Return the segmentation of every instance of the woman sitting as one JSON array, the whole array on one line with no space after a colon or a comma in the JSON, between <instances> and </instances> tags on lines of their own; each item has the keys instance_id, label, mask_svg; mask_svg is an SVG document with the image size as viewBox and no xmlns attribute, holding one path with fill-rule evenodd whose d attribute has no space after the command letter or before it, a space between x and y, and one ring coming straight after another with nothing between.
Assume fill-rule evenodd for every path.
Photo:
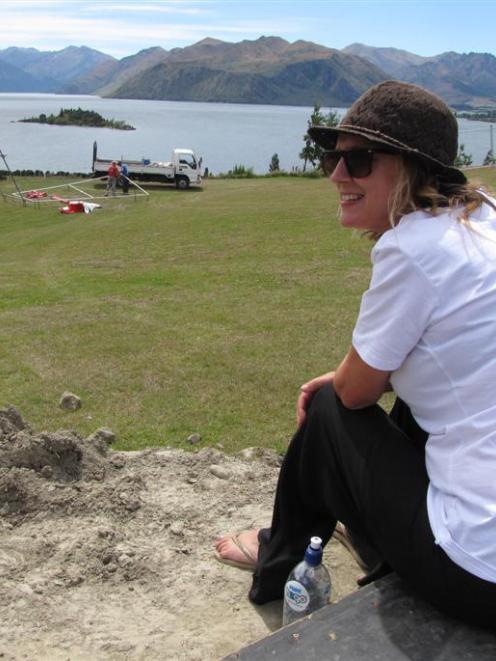
<instances>
[{"instance_id":1,"label":"woman sitting","mask_svg":"<svg viewBox=\"0 0 496 661\"><path fill-rule=\"evenodd\" d=\"M314 126L309 133L325 150L321 164L339 193L341 225L365 232L376 240L371 255L373 269L369 288L364 294L348 352L337 369L303 384L297 406L298 430L290 444L281 469L271 527L221 538L216 545L219 560L251 567L254 573L250 599L257 604L280 598L290 569L300 560L311 535L318 535L328 542L339 520L345 526L340 530L366 552L369 567L377 562L395 571L423 597L446 612L478 624L494 627L496 612L496 220L495 201L466 181L464 174L453 166L457 153L457 121L443 101L418 86L388 80L367 90L335 128ZM389 415L376 403L387 389L393 389L398 399Z\"/></svg>"}]
</instances>

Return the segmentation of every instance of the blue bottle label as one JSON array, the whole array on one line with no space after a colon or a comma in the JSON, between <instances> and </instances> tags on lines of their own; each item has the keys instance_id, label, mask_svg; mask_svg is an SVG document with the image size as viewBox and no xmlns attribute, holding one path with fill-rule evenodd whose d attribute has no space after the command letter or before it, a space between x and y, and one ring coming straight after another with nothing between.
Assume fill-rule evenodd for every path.
<instances>
[{"instance_id":1,"label":"blue bottle label","mask_svg":"<svg viewBox=\"0 0 496 661\"><path fill-rule=\"evenodd\" d=\"M310 597L305 587L300 582L293 580L289 580L285 586L285 601L291 610L298 612L302 612L307 609L310 601Z\"/></svg>"}]
</instances>

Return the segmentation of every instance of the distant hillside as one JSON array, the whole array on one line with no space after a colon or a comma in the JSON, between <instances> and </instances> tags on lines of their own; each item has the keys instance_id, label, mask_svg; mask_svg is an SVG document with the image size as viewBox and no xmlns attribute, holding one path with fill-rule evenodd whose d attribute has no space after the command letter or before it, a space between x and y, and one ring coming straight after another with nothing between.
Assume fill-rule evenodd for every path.
<instances>
[{"instance_id":1,"label":"distant hillside","mask_svg":"<svg viewBox=\"0 0 496 661\"><path fill-rule=\"evenodd\" d=\"M84 74L105 62L116 61L112 57L84 46L80 47L70 46L59 51L39 51L33 48L28 49L12 47L0 51L0 62L9 64L16 67L29 77L24 80L23 89L13 89L11 84L1 87L0 91L23 91L30 92L35 91L58 92L62 86L76 77Z\"/></svg>"},{"instance_id":2,"label":"distant hillside","mask_svg":"<svg viewBox=\"0 0 496 661\"><path fill-rule=\"evenodd\" d=\"M368 60L390 75L394 78L402 79L405 69L411 66L418 66L429 60L430 58L420 56L407 51L394 48L384 47L372 47L359 43L355 43L343 49L343 52L350 53Z\"/></svg>"},{"instance_id":3,"label":"distant hillside","mask_svg":"<svg viewBox=\"0 0 496 661\"><path fill-rule=\"evenodd\" d=\"M119 60L105 61L97 65L84 74L75 76L72 80L66 82L61 86L59 85L57 91L62 94L94 94L97 89L106 85L116 75L119 68Z\"/></svg>"},{"instance_id":4,"label":"distant hillside","mask_svg":"<svg viewBox=\"0 0 496 661\"><path fill-rule=\"evenodd\" d=\"M0 51L0 58L1 60L21 69L23 69L41 57L42 52L34 48L9 47Z\"/></svg>"},{"instance_id":5,"label":"distant hillside","mask_svg":"<svg viewBox=\"0 0 496 661\"><path fill-rule=\"evenodd\" d=\"M0 92L55 92L69 94L93 94L107 97L301 105L311 105L316 102L326 105L348 106L369 86L384 79L393 78L419 84L442 96L448 104L458 109L471 109L483 106L496 107L496 57L483 53L445 53L432 57L424 57L396 48L378 48L355 43L342 50L338 50L302 40L291 43L279 37L271 36L234 43L208 38L189 46L168 51L158 47L152 47L120 60L90 48L71 46L59 51L40 51L36 49L11 47L0 51Z\"/></svg>"},{"instance_id":6,"label":"distant hillside","mask_svg":"<svg viewBox=\"0 0 496 661\"><path fill-rule=\"evenodd\" d=\"M116 91L112 96L118 98L160 99L217 102L273 104L288 105L307 105L317 102L323 105L344 106L348 105L369 86L384 77L371 71L359 79L348 75L342 75L338 67L331 61L315 61L288 65L270 76L246 71L229 71L213 69L198 65L189 65L185 66L164 64L157 65L143 75L132 79Z\"/></svg>"},{"instance_id":7,"label":"distant hillside","mask_svg":"<svg viewBox=\"0 0 496 661\"><path fill-rule=\"evenodd\" d=\"M5 61L0 60L0 92L23 92L27 90L34 92L38 92L45 91L47 87L51 85L52 81L41 81L32 76L21 69Z\"/></svg>"},{"instance_id":8,"label":"distant hillside","mask_svg":"<svg viewBox=\"0 0 496 661\"><path fill-rule=\"evenodd\" d=\"M114 58L84 46L82 47L70 46L60 51L48 52L24 68L27 71L33 75L40 76L50 75L60 83L64 83L72 79L77 75L83 74L89 71L103 62L114 61Z\"/></svg>"},{"instance_id":9,"label":"distant hillside","mask_svg":"<svg viewBox=\"0 0 496 661\"><path fill-rule=\"evenodd\" d=\"M389 48L376 48L359 44L354 44L343 50L358 55L379 66L392 77L421 85L441 96L448 104L459 109L483 106L496 106L496 59L493 55L485 53L475 53L461 54L453 52L444 53L433 57L421 57L408 52Z\"/></svg>"},{"instance_id":10,"label":"distant hillside","mask_svg":"<svg viewBox=\"0 0 496 661\"><path fill-rule=\"evenodd\" d=\"M121 98L130 98L294 105L310 105L316 102L326 105L348 105L369 86L385 78L384 73L363 59L308 42L301 41L291 44L283 39L263 37L254 41L245 41L235 44L209 39L184 49L175 49L170 51L165 61L129 79L109 96Z\"/></svg>"},{"instance_id":11,"label":"distant hillside","mask_svg":"<svg viewBox=\"0 0 496 661\"><path fill-rule=\"evenodd\" d=\"M88 71L84 75L76 77L67 85L61 88L61 93L88 94L97 93L102 96L109 96L130 78L150 68L167 57L167 51L159 47L154 47L141 51L134 55L126 57L121 60L105 61Z\"/></svg>"},{"instance_id":12,"label":"distant hillside","mask_svg":"<svg viewBox=\"0 0 496 661\"><path fill-rule=\"evenodd\" d=\"M281 54L286 51L290 44L282 38L276 37L261 37L256 40L245 40L241 42L234 43L208 38L184 48L176 48L170 51L168 58L169 63L180 63L185 64L198 63L210 66L216 66L220 68L236 68L241 65L251 68L259 62L277 61ZM320 47L327 51L325 47Z\"/></svg>"},{"instance_id":13,"label":"distant hillside","mask_svg":"<svg viewBox=\"0 0 496 661\"><path fill-rule=\"evenodd\" d=\"M405 71L406 79L432 90L447 100L452 106L460 108L468 108L491 105L496 107L496 59L492 54L478 53L461 54L450 52L438 56L419 66Z\"/></svg>"}]
</instances>

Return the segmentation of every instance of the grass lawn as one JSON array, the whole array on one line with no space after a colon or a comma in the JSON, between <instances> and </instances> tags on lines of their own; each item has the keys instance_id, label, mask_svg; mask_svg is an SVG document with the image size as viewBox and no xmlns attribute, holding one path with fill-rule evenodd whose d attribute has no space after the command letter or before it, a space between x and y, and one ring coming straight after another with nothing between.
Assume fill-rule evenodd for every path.
<instances>
[{"instance_id":1,"label":"grass lawn","mask_svg":"<svg viewBox=\"0 0 496 661\"><path fill-rule=\"evenodd\" d=\"M300 383L335 366L347 350L361 295L368 283L370 242L342 229L336 220L337 196L325 179L263 178L240 180L207 180L202 191L179 192L171 188L153 189L150 198L103 200L104 208L89 215L63 216L53 204L25 208L0 201L0 229L3 247L0 258L0 406L15 404L36 429L74 428L85 435L100 426L110 426L119 436L118 448L133 449L161 445L184 446L189 433L200 432L203 446L221 442L229 452L253 445L283 449L294 430L294 408ZM71 390L83 399L83 409L68 414L57 407L62 391ZM20 179L21 189L38 188L47 184L42 180ZM493 169L473 173L496 186ZM13 190L10 182L1 182L1 190Z\"/></svg>"}]
</instances>

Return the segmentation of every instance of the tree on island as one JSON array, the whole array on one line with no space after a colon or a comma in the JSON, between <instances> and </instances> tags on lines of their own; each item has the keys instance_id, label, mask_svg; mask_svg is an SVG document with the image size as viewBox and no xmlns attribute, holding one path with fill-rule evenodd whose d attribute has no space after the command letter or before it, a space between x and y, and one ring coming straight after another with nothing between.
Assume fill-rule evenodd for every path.
<instances>
[{"instance_id":1,"label":"tree on island","mask_svg":"<svg viewBox=\"0 0 496 661\"><path fill-rule=\"evenodd\" d=\"M321 147L315 143L308 133L308 129L303 138L305 144L298 157L304 161L303 171L306 171L307 162L310 162L314 168L320 160L323 151ZM307 123L309 129L311 126L316 125L331 127L338 125L339 121L339 117L335 112L331 111L326 115L321 112L321 106L317 103L316 103L310 118Z\"/></svg>"},{"instance_id":2,"label":"tree on island","mask_svg":"<svg viewBox=\"0 0 496 661\"><path fill-rule=\"evenodd\" d=\"M102 128L111 128L121 130L135 130L135 128L121 120L107 120L98 113L90 110L84 110L79 107L76 109L67 109L61 108L57 115L51 114L47 116L44 112L37 117L25 118L18 121L28 123L38 123L62 126L82 126Z\"/></svg>"}]
</instances>

